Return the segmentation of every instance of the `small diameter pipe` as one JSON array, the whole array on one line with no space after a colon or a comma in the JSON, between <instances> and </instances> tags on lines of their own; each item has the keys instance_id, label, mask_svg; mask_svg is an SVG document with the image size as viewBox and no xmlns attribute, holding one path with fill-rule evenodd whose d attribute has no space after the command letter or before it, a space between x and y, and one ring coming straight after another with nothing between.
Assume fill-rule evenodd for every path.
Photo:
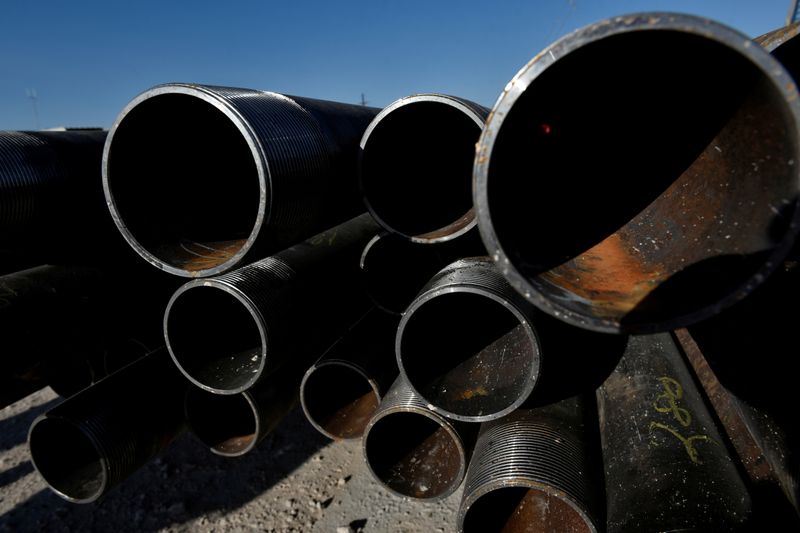
<instances>
[{"instance_id":1,"label":"small diameter pipe","mask_svg":"<svg viewBox=\"0 0 800 533\"><path fill-rule=\"evenodd\" d=\"M183 277L203 277L217 275L272 254L359 214L363 209L357 185L358 142L377 109L254 90L190 84L166 84L149 89L130 102L119 115L109 133L103 156L103 185L109 209L120 232L139 255L158 268Z\"/></svg>"},{"instance_id":2,"label":"small diameter pipe","mask_svg":"<svg viewBox=\"0 0 800 533\"><path fill-rule=\"evenodd\" d=\"M360 263L366 291L375 305L386 312L400 316L408 307L425 284L438 272L453 261L466 257L485 256L486 252L476 228L456 239L432 245L410 241L400 236L385 232L376 236L368 243L363 252Z\"/></svg>"},{"instance_id":3,"label":"small diameter pipe","mask_svg":"<svg viewBox=\"0 0 800 533\"><path fill-rule=\"evenodd\" d=\"M415 242L432 243L450 240L466 232L476 224L471 197L471 174L476 144L489 110L477 104L457 97L439 94L419 94L399 99L385 108L374 118L361 139L360 180L364 201L375 219L387 230Z\"/></svg>"},{"instance_id":4,"label":"small diameter pipe","mask_svg":"<svg viewBox=\"0 0 800 533\"><path fill-rule=\"evenodd\" d=\"M185 392L185 382L170 361L166 351L162 350L153 353L126 367L89 388L68 399L35 420L30 428L28 440L33 465L51 489L62 498L75 503L90 503L97 500L166 448L185 429L182 402Z\"/></svg>"},{"instance_id":5,"label":"small diameter pipe","mask_svg":"<svg viewBox=\"0 0 800 533\"><path fill-rule=\"evenodd\" d=\"M312 341L324 344L324 350L355 322L368 308L367 297L360 291L358 260L363 247L378 231L378 225L366 213L280 253L222 276L190 281L176 291L166 308L163 325L167 346L174 361L189 380L207 391L220 394L237 394L250 388L263 376L268 375L289 359L304 352L304 343Z\"/></svg>"},{"instance_id":6,"label":"small diameter pipe","mask_svg":"<svg viewBox=\"0 0 800 533\"><path fill-rule=\"evenodd\" d=\"M768 52L740 33L706 19L680 14L646 13L611 18L585 27L562 38L540 53L513 78L496 104L479 141L474 168L474 199L480 230L488 252L515 289L543 310L571 324L603 332L655 333L698 322L741 300L765 279L787 254L800 227L800 139L800 99L790 74Z\"/></svg>"},{"instance_id":7,"label":"small diameter pipe","mask_svg":"<svg viewBox=\"0 0 800 533\"><path fill-rule=\"evenodd\" d=\"M488 258L473 258L455 261L433 277L403 315L398 328L396 340L396 354L400 370L416 393L424 399L431 409L456 420L475 422L490 420L504 416L520 406L533 391L539 375L540 361L539 343L532 323L538 311L511 287Z\"/></svg>"},{"instance_id":8,"label":"small diameter pipe","mask_svg":"<svg viewBox=\"0 0 800 533\"><path fill-rule=\"evenodd\" d=\"M457 519L459 533L480 533L528 531L567 531L575 533L593 533L603 530L599 509L602 481L594 472L592 460L594 453L587 432L588 403L575 397L534 409L521 409L504 418L482 424L467 474L464 491Z\"/></svg>"},{"instance_id":9,"label":"small diameter pipe","mask_svg":"<svg viewBox=\"0 0 800 533\"><path fill-rule=\"evenodd\" d=\"M730 531L743 529L751 513L751 499L738 470L695 382L670 334L663 334L630 337L626 351L615 371L597 391L607 499L607 531L611 533L637 531Z\"/></svg>"},{"instance_id":10,"label":"small diameter pipe","mask_svg":"<svg viewBox=\"0 0 800 533\"><path fill-rule=\"evenodd\" d=\"M451 421L428 409L424 400L416 395L401 376L393 384L365 429L363 439L363 450L367 465L374 478L391 492L403 497L435 501L441 500L451 494L461 485L474 442L477 425Z\"/></svg>"},{"instance_id":11,"label":"small diameter pipe","mask_svg":"<svg viewBox=\"0 0 800 533\"><path fill-rule=\"evenodd\" d=\"M185 407L188 425L193 434L215 454L227 457L235 457L243 455L251 451L268 435L272 432L297 403L299 386L303 374L303 365L296 364L283 367L248 390L234 395L226 395L214 394L197 387L191 387L186 396Z\"/></svg>"},{"instance_id":12,"label":"small diameter pipe","mask_svg":"<svg viewBox=\"0 0 800 533\"><path fill-rule=\"evenodd\" d=\"M305 372L300 388L300 397L303 410L310 423L320 432L331 439L347 439L360 438L382 399L398 375L394 351L394 340L398 319L374 308Z\"/></svg>"}]
</instances>

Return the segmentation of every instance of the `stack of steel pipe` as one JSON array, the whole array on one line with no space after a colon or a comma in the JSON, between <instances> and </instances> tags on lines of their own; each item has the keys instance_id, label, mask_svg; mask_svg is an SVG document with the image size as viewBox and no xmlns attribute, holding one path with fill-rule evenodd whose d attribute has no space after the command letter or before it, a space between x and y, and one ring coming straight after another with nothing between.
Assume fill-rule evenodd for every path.
<instances>
[{"instance_id":1,"label":"stack of steel pipe","mask_svg":"<svg viewBox=\"0 0 800 533\"><path fill-rule=\"evenodd\" d=\"M332 439L359 439L368 472L391 493L413 500L440 500L463 490L454 526L460 531L708 531L790 527L798 523L797 443L785 410L774 409L779 394L727 391L749 365L734 344L785 355L774 341L748 344L728 330L778 331L759 322L767 317L784 334L792 328L776 310L795 278L761 285L775 270L792 271L800 222L800 100L793 81L800 64L796 25L753 40L714 21L668 12L615 17L577 30L542 50L506 86L492 109L445 94L418 94L399 99L382 110L255 90L178 83L157 86L137 96L124 108L108 133L0 133L0 290L0 329L14 351L0 360L1 403L83 371L91 377L63 391L69 398L35 422L28 438L35 466L55 492L74 502L93 502L168 445L186 427L215 455L238 456L252 451L298 403L314 428ZM758 485L769 479L787 505L767 505ZM72 396L73 391L108 373L108 377ZM128 243L127 255L116 251L120 236ZM765 434L784 436L776 445Z\"/></svg>"}]
</instances>

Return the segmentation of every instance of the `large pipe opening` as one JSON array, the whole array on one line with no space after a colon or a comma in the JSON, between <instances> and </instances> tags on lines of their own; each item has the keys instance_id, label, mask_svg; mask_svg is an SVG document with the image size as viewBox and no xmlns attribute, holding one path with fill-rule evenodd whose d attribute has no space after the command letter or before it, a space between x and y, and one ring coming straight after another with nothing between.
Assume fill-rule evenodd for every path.
<instances>
[{"instance_id":1,"label":"large pipe opening","mask_svg":"<svg viewBox=\"0 0 800 533\"><path fill-rule=\"evenodd\" d=\"M483 121L472 112L468 112L449 100L432 100L423 96L400 100L395 108L391 106L375 119L362 140L360 176L362 191L368 207L377 220L387 229L421 242L441 241L456 237L474 226L474 212L472 208L472 168L476 143L480 135Z\"/></svg>"},{"instance_id":2,"label":"large pipe opening","mask_svg":"<svg viewBox=\"0 0 800 533\"><path fill-rule=\"evenodd\" d=\"M559 531L574 533L592 533L596 531L587 518L561 497L540 489L517 486L499 487L485 493L472 503L462 517L460 531L464 533L513 533L517 532L544 533Z\"/></svg>"},{"instance_id":3,"label":"large pipe opening","mask_svg":"<svg viewBox=\"0 0 800 533\"><path fill-rule=\"evenodd\" d=\"M702 25L702 31L728 34L729 45L708 37L670 29L618 33L584 44L554 60L540 59L547 66L523 71L516 83L526 89L500 100L493 116L508 113L488 126L483 142L493 142L487 165L476 169L476 202L487 247L527 297L552 313L581 326L604 331L648 331L669 329L704 318L744 296L774 268L775 259L784 256L794 235L789 223L796 218L798 149L795 113L783 88L791 79L775 79L741 51L743 41L724 28L709 26L687 16L684 25Z\"/></svg>"},{"instance_id":4,"label":"large pipe opening","mask_svg":"<svg viewBox=\"0 0 800 533\"><path fill-rule=\"evenodd\" d=\"M29 445L32 461L36 469L51 488L69 501L77 503L87 503L95 500L104 492L108 482L104 463L104 459L92 440L80 427L65 419L44 417L35 421L30 430Z\"/></svg>"},{"instance_id":5,"label":"large pipe opening","mask_svg":"<svg viewBox=\"0 0 800 533\"><path fill-rule=\"evenodd\" d=\"M537 342L529 325L522 323L516 315L501 303L486 295L473 292L445 292L412 305L399 329L399 358L401 366L410 384L427 402L458 419L472 421L482 421L500 417L519 406L533 390L539 369L539 354Z\"/></svg>"},{"instance_id":6,"label":"large pipe opening","mask_svg":"<svg viewBox=\"0 0 800 533\"><path fill-rule=\"evenodd\" d=\"M374 475L390 489L401 495L422 499L441 498L453 492L462 481L466 460L463 446L457 436L434 419L423 414L411 412L392 412L375 421L366 434L364 446L367 463Z\"/></svg>"},{"instance_id":7,"label":"large pipe opening","mask_svg":"<svg viewBox=\"0 0 800 533\"><path fill-rule=\"evenodd\" d=\"M266 349L258 320L249 305L224 287L206 283L188 286L177 292L168 306L165 318L165 333L170 353L180 369L192 382L209 391L224 394L233 394L244 391L257 381L263 368Z\"/></svg>"},{"instance_id":8,"label":"large pipe opening","mask_svg":"<svg viewBox=\"0 0 800 533\"><path fill-rule=\"evenodd\" d=\"M349 439L361 437L369 421L380 403L379 393L368 377L350 363L337 361L328 361L320 364L307 374L301 386L301 398L304 411L311 422L326 435L335 439Z\"/></svg>"},{"instance_id":9,"label":"large pipe opening","mask_svg":"<svg viewBox=\"0 0 800 533\"><path fill-rule=\"evenodd\" d=\"M244 135L242 126L212 103L213 98L200 91L187 88L152 89L128 107L126 114L113 127L106 149L104 175L109 206L120 229L128 242L151 262L173 273L187 275L211 269L221 271L249 248L248 239L259 231L256 226L262 207L261 182L255 149Z\"/></svg>"},{"instance_id":10,"label":"large pipe opening","mask_svg":"<svg viewBox=\"0 0 800 533\"><path fill-rule=\"evenodd\" d=\"M257 412L245 394L225 395L213 394L198 388L193 388L187 393L185 407L188 425L195 436L215 453L224 456L236 456L241 455L252 449L256 442L258 427Z\"/></svg>"}]
</instances>

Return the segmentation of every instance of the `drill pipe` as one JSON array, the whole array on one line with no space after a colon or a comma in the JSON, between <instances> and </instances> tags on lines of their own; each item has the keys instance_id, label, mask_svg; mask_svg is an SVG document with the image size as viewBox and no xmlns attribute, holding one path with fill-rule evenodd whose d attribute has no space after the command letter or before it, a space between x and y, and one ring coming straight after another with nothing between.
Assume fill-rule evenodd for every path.
<instances>
[{"instance_id":1,"label":"drill pipe","mask_svg":"<svg viewBox=\"0 0 800 533\"><path fill-rule=\"evenodd\" d=\"M35 420L30 428L28 440L33 465L51 489L62 498L75 503L90 503L98 499L166 448L184 429L182 401L185 394L186 383L175 369L164 349L153 353L126 367L89 388L68 399ZM147 383L147 392L142 389L142 383Z\"/></svg>"},{"instance_id":2,"label":"drill pipe","mask_svg":"<svg viewBox=\"0 0 800 533\"><path fill-rule=\"evenodd\" d=\"M475 147L489 110L473 102L456 97L440 94L419 94L399 99L382 110L374 119L366 130L360 144L359 176L364 202L377 221L387 230L415 242L432 243L450 240L466 232L476 224L471 195L471 173Z\"/></svg>"},{"instance_id":3,"label":"drill pipe","mask_svg":"<svg viewBox=\"0 0 800 533\"><path fill-rule=\"evenodd\" d=\"M219 394L235 394L245 391L286 361L304 350L303 344L312 341L324 344L326 348L354 323L368 308L367 298L359 290L359 256L364 246L380 229L367 213L268 258L221 276L190 281L176 291L166 308L163 325L167 346L174 361L190 381L207 391Z\"/></svg>"},{"instance_id":4,"label":"drill pipe","mask_svg":"<svg viewBox=\"0 0 800 533\"><path fill-rule=\"evenodd\" d=\"M607 532L612 533L647 531L722 531L741 530L750 514L751 502L747 489L721 435L674 342L668 333L630 337L626 351L614 372L597 391L607 499Z\"/></svg>"},{"instance_id":5,"label":"drill pipe","mask_svg":"<svg viewBox=\"0 0 800 533\"><path fill-rule=\"evenodd\" d=\"M482 424L466 478L465 487L457 518L459 532L562 531L589 533L603 530L599 509L602 481L592 466L593 451L588 412L589 403L579 397L574 397L534 409L521 409L502 419Z\"/></svg>"},{"instance_id":6,"label":"drill pipe","mask_svg":"<svg viewBox=\"0 0 800 533\"><path fill-rule=\"evenodd\" d=\"M0 252L22 264L86 263L110 252L109 248L121 244L119 249L127 252L112 224L103 199L100 170L103 146L107 131L74 131L22 132L0 131Z\"/></svg>"},{"instance_id":7,"label":"drill pipe","mask_svg":"<svg viewBox=\"0 0 800 533\"><path fill-rule=\"evenodd\" d=\"M480 231L489 253L515 289L546 312L578 326L604 332L650 333L668 330L708 318L746 296L771 273L790 248L800 224L800 210L796 209L800 180L798 128L800 101L791 76L763 49L742 34L714 22L687 15L648 13L613 18L583 28L550 45L512 79L487 121L476 153L474 197Z\"/></svg>"},{"instance_id":8,"label":"drill pipe","mask_svg":"<svg viewBox=\"0 0 800 533\"><path fill-rule=\"evenodd\" d=\"M387 393L364 431L363 450L367 465L374 478L391 492L400 496L435 501L445 498L456 490L462 482L474 442L478 425L452 421L428 409L424 400L413 392L401 375Z\"/></svg>"},{"instance_id":9,"label":"drill pipe","mask_svg":"<svg viewBox=\"0 0 800 533\"><path fill-rule=\"evenodd\" d=\"M149 89L131 101L120 114L109 133L103 156L103 186L113 220L129 244L148 262L168 272L187 278L217 275L287 247L363 212L357 181L358 141L378 109L254 90L187 84L166 84Z\"/></svg>"},{"instance_id":10,"label":"drill pipe","mask_svg":"<svg viewBox=\"0 0 800 533\"><path fill-rule=\"evenodd\" d=\"M70 395L106 375L102 362L105 353L123 338L133 336L148 340L157 339L159 331L156 309L166 303L158 298L164 287L146 278L136 278L120 287L115 277L98 268L58 266L41 266L0 277L0 338L2 342L2 356L0 360L0 408L8 405L49 384L59 395Z\"/></svg>"},{"instance_id":11,"label":"drill pipe","mask_svg":"<svg viewBox=\"0 0 800 533\"><path fill-rule=\"evenodd\" d=\"M398 374L394 353L394 339L398 322L397 318L373 309L306 371L300 386L300 398L303 410L310 423L324 435L332 439L351 439L361 437L367 424Z\"/></svg>"},{"instance_id":12,"label":"drill pipe","mask_svg":"<svg viewBox=\"0 0 800 533\"><path fill-rule=\"evenodd\" d=\"M489 258L471 258L457 261L446 267L432 278L402 316L396 335L396 353L399 368L413 390L430 404L430 408L457 421L479 422L499 418L519 407L533 391L539 375L540 361L539 343L533 325L538 310L512 289Z\"/></svg>"},{"instance_id":13,"label":"drill pipe","mask_svg":"<svg viewBox=\"0 0 800 533\"><path fill-rule=\"evenodd\" d=\"M425 284L438 272L453 261L466 257L485 256L486 252L477 230L474 229L456 239L432 245L413 242L394 234L384 232L372 239L364 249L360 262L366 292L375 305L387 313L401 315L408 307Z\"/></svg>"}]
</instances>

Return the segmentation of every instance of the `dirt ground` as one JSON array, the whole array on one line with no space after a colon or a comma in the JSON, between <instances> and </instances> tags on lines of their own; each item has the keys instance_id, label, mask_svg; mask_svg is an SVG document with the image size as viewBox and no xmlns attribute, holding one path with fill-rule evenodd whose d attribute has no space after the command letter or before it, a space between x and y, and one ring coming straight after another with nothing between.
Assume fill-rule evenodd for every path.
<instances>
[{"instance_id":1,"label":"dirt ground","mask_svg":"<svg viewBox=\"0 0 800 533\"><path fill-rule=\"evenodd\" d=\"M183 532L187 531L220 532L243 532L247 531L332 533L379 532L455 532L455 515L461 491L439 503L424 503L402 499L390 494L373 481L364 464L359 441L332 442L316 432L304 418L300 409L295 409L274 433L249 454L233 459L215 456L189 434L183 435L163 454L95 504L79 505L68 503L49 491L31 464L26 442L28 428L34 419L58 403L57 396L48 388L0 411L0 532L48 531Z\"/></svg>"}]
</instances>

